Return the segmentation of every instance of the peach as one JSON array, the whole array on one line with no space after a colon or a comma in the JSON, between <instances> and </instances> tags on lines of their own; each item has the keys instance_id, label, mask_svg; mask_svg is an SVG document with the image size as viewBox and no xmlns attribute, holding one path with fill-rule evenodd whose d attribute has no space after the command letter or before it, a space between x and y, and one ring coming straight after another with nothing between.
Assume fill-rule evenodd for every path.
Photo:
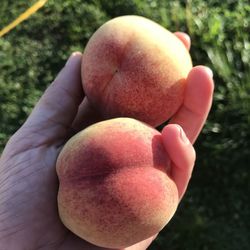
<instances>
[{"instance_id":1,"label":"peach","mask_svg":"<svg viewBox=\"0 0 250 250\"><path fill-rule=\"evenodd\" d=\"M97 123L78 133L66 143L58 158L56 168L60 183L58 197L59 214L64 225L78 236L87 241L98 246L119 249L127 247L156 234L164 227L171 218L176 210L178 202L178 192L175 184L168 174L169 168L169 161L162 142L161 135L157 130L143 123L131 118L117 118Z\"/></svg>"},{"instance_id":2,"label":"peach","mask_svg":"<svg viewBox=\"0 0 250 250\"><path fill-rule=\"evenodd\" d=\"M82 73L83 87L87 97L92 106L96 108L104 119L119 117L131 117L142 121L154 126L160 125L171 117L178 109L183 101L185 85L185 80L192 67L192 62L189 53L182 42L173 34L158 24L143 17L135 16L123 16L112 19L101 26L92 36L86 46L83 57L82 66Z\"/></svg>"}]
</instances>

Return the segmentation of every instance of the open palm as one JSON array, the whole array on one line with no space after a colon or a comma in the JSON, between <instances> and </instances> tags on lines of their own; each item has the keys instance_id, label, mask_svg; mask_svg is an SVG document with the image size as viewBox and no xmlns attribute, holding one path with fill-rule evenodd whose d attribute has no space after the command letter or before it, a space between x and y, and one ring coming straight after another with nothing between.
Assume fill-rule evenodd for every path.
<instances>
[{"instance_id":1,"label":"open palm","mask_svg":"<svg viewBox=\"0 0 250 250\"><path fill-rule=\"evenodd\" d=\"M32 113L24 124L10 139L0 159L0 249L18 250L29 249L86 250L98 250L105 249L90 244L79 238L66 229L59 219L57 208L57 201L58 181L55 169L56 159L64 143L76 132L88 125L98 120L98 116L90 107L84 95L81 85L80 69L82 57L81 53L74 53L69 59L65 66L38 102ZM213 81L208 69L201 65L192 69L188 77L186 92L183 105L167 126L163 129L162 134L164 145L172 163L171 175L177 186L180 198L183 196L190 178L195 158L194 150L191 143L195 141L207 117L211 104L213 88ZM125 250L142 250L147 248L154 238L152 237ZM190 43L186 35L179 33L175 33L189 49ZM186 134L189 140L185 139ZM181 126L185 132L182 131Z\"/></svg>"}]
</instances>

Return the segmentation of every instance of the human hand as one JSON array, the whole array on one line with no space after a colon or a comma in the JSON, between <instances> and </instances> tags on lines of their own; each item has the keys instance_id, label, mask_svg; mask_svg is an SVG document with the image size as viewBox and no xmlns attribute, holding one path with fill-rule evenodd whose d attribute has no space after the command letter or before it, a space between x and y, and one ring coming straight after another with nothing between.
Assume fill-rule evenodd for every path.
<instances>
[{"instance_id":1,"label":"human hand","mask_svg":"<svg viewBox=\"0 0 250 250\"><path fill-rule=\"evenodd\" d=\"M59 218L57 208L57 201L58 181L55 169L56 159L63 145L71 135L92 123L99 120L99 116L91 108L86 100L82 102L84 95L81 85L80 70L82 57L81 53L75 53L69 59L67 63L55 80L46 91L23 126L11 137L0 159L0 249L17 250L29 249L62 250L72 249L77 250L104 250L104 248L94 246L77 237L64 227ZM191 70L187 80L187 87L183 105L167 126L162 131L163 141L171 161L171 176L176 183L181 198L186 188L194 165L195 155L192 145L199 133L207 117L212 101L213 83L212 78L206 68L201 65ZM148 247L154 237L146 240L126 249L127 250L142 250ZM189 49L190 45L188 37L180 32L176 34ZM180 131L182 126L191 143L187 140L181 140ZM181 136L185 138L184 131Z\"/></svg>"}]
</instances>

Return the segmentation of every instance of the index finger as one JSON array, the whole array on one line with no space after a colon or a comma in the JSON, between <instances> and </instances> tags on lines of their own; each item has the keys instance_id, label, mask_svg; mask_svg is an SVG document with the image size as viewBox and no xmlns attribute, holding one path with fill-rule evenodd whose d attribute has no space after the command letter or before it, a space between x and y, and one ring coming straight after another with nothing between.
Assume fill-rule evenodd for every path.
<instances>
[{"instance_id":1,"label":"index finger","mask_svg":"<svg viewBox=\"0 0 250 250\"><path fill-rule=\"evenodd\" d=\"M170 121L171 124L178 124L182 127L190 141L193 144L197 138L206 120L212 104L214 86L212 74L212 71L208 68L204 66L195 66L190 72L187 78L187 82L184 99L182 106L172 118Z\"/></svg>"}]
</instances>

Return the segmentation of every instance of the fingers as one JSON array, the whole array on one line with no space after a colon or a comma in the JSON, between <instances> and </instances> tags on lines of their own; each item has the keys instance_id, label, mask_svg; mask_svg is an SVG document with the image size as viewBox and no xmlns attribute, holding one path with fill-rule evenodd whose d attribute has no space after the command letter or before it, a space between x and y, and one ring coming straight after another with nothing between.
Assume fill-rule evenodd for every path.
<instances>
[{"instance_id":1,"label":"fingers","mask_svg":"<svg viewBox=\"0 0 250 250\"><path fill-rule=\"evenodd\" d=\"M195 160L195 151L192 145L186 136L184 132L180 126L175 124L172 124L165 127L162 132L163 143L171 161L171 167L170 174L173 180L176 184L179 194L179 198L181 199L186 190L189 181L192 173Z\"/></svg>"},{"instance_id":2,"label":"fingers","mask_svg":"<svg viewBox=\"0 0 250 250\"><path fill-rule=\"evenodd\" d=\"M175 32L174 34L179 38L189 52L191 45L191 40L188 34L187 34L183 32Z\"/></svg>"},{"instance_id":3,"label":"fingers","mask_svg":"<svg viewBox=\"0 0 250 250\"><path fill-rule=\"evenodd\" d=\"M71 55L66 64L54 81L47 89L37 104L29 117L25 123L23 127L27 127L31 133L31 130L38 131L42 131L45 133L47 130L46 136L53 137L58 136L64 136L71 124L77 112L79 105L83 99L84 95L81 82L81 63L82 55L79 51Z\"/></svg>"},{"instance_id":4,"label":"fingers","mask_svg":"<svg viewBox=\"0 0 250 250\"><path fill-rule=\"evenodd\" d=\"M183 104L179 110L172 118L170 121L171 124L178 124L182 127L190 141L194 143L200 132L205 122L212 104L212 100L214 85L212 77L212 71L208 68L204 66L197 66L192 69L187 78L187 82Z\"/></svg>"}]
</instances>

